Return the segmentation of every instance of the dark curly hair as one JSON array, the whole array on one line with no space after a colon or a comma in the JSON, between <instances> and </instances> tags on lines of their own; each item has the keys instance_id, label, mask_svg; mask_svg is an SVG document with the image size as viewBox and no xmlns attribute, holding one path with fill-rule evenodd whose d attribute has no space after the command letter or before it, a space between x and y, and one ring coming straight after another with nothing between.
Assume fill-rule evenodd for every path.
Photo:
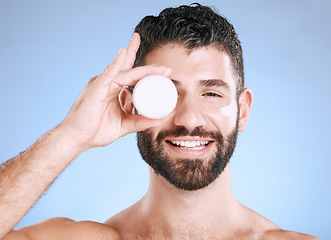
<instances>
[{"instance_id":1,"label":"dark curly hair","mask_svg":"<svg viewBox=\"0 0 331 240\"><path fill-rule=\"evenodd\" d=\"M166 8L157 16L147 16L136 26L135 31L141 36L141 43L135 59L134 67L144 65L144 57L150 52L161 45L172 43L181 44L191 51L200 47L213 46L226 52L230 56L235 78L237 79L236 89L238 98L244 87L244 71L242 49L240 41L232 24L225 18L221 16L209 7L195 3L188 6L184 5L174 8Z\"/></svg>"}]
</instances>

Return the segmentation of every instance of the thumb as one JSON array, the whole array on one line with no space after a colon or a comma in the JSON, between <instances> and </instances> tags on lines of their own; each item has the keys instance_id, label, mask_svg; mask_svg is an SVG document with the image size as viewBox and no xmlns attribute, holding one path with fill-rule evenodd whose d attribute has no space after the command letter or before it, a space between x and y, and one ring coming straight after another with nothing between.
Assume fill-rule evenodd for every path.
<instances>
[{"instance_id":1,"label":"thumb","mask_svg":"<svg viewBox=\"0 0 331 240\"><path fill-rule=\"evenodd\" d=\"M162 119L150 119L145 117L141 115L124 114L126 115L124 120L123 121L123 127L124 135L135 132L144 131L148 129L148 128L160 126L162 123Z\"/></svg>"}]
</instances>

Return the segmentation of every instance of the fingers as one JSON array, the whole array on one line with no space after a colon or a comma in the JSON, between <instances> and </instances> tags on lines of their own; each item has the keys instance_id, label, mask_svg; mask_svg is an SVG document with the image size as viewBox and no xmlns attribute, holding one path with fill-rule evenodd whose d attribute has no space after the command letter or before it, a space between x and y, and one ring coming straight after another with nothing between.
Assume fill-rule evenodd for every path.
<instances>
[{"instance_id":1,"label":"fingers","mask_svg":"<svg viewBox=\"0 0 331 240\"><path fill-rule=\"evenodd\" d=\"M148 75L155 74L163 75L167 76L171 73L170 69L163 66L157 66L153 65L137 67L138 68L131 69L134 63L137 51L138 51L140 43L140 37L138 33L135 33L132 38L127 48L121 48L118 54L114 59L97 78L92 80L94 82L99 86L108 86L112 83L116 83L116 85L112 86L116 88L124 86L130 86L136 84L138 80Z\"/></svg>"},{"instance_id":2,"label":"fingers","mask_svg":"<svg viewBox=\"0 0 331 240\"><path fill-rule=\"evenodd\" d=\"M122 67L126 60L127 52L128 51L124 48L120 48L118 55L114 58L114 59L104 70L99 76L99 79L111 80L114 77L122 70Z\"/></svg>"},{"instance_id":3,"label":"fingers","mask_svg":"<svg viewBox=\"0 0 331 240\"><path fill-rule=\"evenodd\" d=\"M92 80L93 83L100 87L107 87L113 81L115 77L121 70L124 63L126 59L127 51L125 48L121 48L118 54L114 59L104 70L97 78Z\"/></svg>"},{"instance_id":4,"label":"fingers","mask_svg":"<svg viewBox=\"0 0 331 240\"><path fill-rule=\"evenodd\" d=\"M123 136L134 132L144 131L149 128L154 127L160 126L162 123L162 119L149 119L141 115L137 115L127 114L126 113L125 118L122 123L123 123Z\"/></svg>"},{"instance_id":5,"label":"fingers","mask_svg":"<svg viewBox=\"0 0 331 240\"><path fill-rule=\"evenodd\" d=\"M134 85L142 78L146 76L155 74L158 75L162 75L169 76L171 72L171 69L164 66L150 65L146 65L148 66L143 66L132 69L125 71L120 72L116 77L115 76L114 82L121 86L130 86Z\"/></svg>"},{"instance_id":6,"label":"fingers","mask_svg":"<svg viewBox=\"0 0 331 240\"><path fill-rule=\"evenodd\" d=\"M131 69L134 63L136 55L136 53L138 50L140 43L140 38L138 33L135 33L132 38L127 48L128 49L122 48L120 49L118 54L114 59L105 69L101 75L100 73L100 79L102 79L108 83L122 70Z\"/></svg>"},{"instance_id":7,"label":"fingers","mask_svg":"<svg viewBox=\"0 0 331 240\"><path fill-rule=\"evenodd\" d=\"M132 68L133 65L135 61L137 51L138 51L140 44L140 37L138 33L134 33L132 39L129 44L127 48L127 58L125 62L122 67L124 68L122 69L128 69Z\"/></svg>"}]
</instances>

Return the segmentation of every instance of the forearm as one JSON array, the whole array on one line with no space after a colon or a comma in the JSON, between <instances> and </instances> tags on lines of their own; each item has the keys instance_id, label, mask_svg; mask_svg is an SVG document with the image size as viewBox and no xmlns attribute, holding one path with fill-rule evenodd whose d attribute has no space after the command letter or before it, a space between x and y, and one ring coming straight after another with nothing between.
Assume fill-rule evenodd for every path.
<instances>
[{"instance_id":1,"label":"forearm","mask_svg":"<svg viewBox=\"0 0 331 240\"><path fill-rule=\"evenodd\" d=\"M0 239L6 235L29 210L47 188L57 177L83 150L74 144L67 136L65 130L59 126L48 133L27 150L4 163L0 168Z\"/></svg>"},{"instance_id":2,"label":"forearm","mask_svg":"<svg viewBox=\"0 0 331 240\"><path fill-rule=\"evenodd\" d=\"M0 167L0 240L4 237L29 210L47 188L66 167L82 152L90 148L109 145L121 137L133 132L143 131L149 128L158 126L162 123L162 119L148 119L142 116L132 114L133 106L130 94L119 97L123 86L133 86L142 78L148 75L170 75L170 69L155 65L143 66L132 69L140 43L139 35L135 34L126 49L122 49L115 58L100 75L90 79L81 94L75 102L66 118L61 125L47 134L30 148L16 157L8 161Z\"/></svg>"}]
</instances>

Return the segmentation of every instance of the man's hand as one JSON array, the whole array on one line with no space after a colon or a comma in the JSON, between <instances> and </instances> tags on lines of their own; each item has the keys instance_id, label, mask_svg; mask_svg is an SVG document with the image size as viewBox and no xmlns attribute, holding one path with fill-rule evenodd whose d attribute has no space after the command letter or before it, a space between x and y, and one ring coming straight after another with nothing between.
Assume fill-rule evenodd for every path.
<instances>
[{"instance_id":1,"label":"man's hand","mask_svg":"<svg viewBox=\"0 0 331 240\"><path fill-rule=\"evenodd\" d=\"M93 147L106 146L121 137L131 132L140 131L159 125L162 120L152 120L122 109L119 99L119 94L124 86L134 85L141 78L151 74L169 74L170 70L165 67L155 66L143 66L132 69L136 54L140 44L140 37L135 33L126 50L122 48L112 63L98 76L91 79L88 83L63 122L44 136L28 149L0 166L0 240L6 235L28 211L46 189L71 162L83 151Z\"/></svg>"},{"instance_id":2,"label":"man's hand","mask_svg":"<svg viewBox=\"0 0 331 240\"><path fill-rule=\"evenodd\" d=\"M74 104L66 119L62 123L59 127L63 127L79 147L80 146L84 150L94 147L106 146L123 136L130 133L138 131L142 131L150 127L156 126L160 124L160 120L151 120L139 115L135 115L124 112L121 108L119 101L119 94L123 86L127 86L134 85L140 79L151 74L155 74L168 75L171 71L165 67L157 66L143 66L132 69L135 59L136 53L139 47L140 39L139 35L135 33L127 48L121 48L118 54L115 58L100 75L95 77L90 80L77 100Z\"/></svg>"}]
</instances>

